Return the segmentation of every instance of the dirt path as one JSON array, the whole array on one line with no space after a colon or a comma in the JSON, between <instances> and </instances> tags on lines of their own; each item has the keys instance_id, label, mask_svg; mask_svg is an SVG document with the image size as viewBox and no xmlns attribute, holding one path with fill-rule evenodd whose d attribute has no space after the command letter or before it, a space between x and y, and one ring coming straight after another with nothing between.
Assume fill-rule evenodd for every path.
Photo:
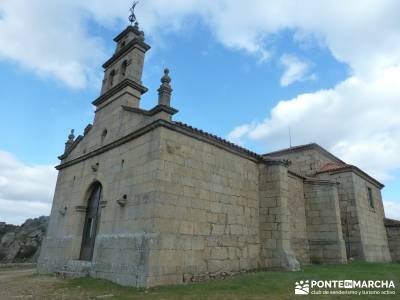
<instances>
[{"instance_id":1,"label":"dirt path","mask_svg":"<svg viewBox=\"0 0 400 300\"><path fill-rule=\"evenodd\" d=\"M36 269L15 269L11 268L9 269L0 269L0 299L4 300L9 299L68 299L57 286L60 280L51 276L35 276Z\"/></svg>"}]
</instances>

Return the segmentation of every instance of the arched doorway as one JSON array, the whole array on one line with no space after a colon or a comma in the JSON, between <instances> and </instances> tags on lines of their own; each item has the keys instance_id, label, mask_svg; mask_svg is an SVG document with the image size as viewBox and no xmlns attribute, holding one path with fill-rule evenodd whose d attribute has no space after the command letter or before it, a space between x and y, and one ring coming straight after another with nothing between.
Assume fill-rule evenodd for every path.
<instances>
[{"instance_id":1,"label":"arched doorway","mask_svg":"<svg viewBox=\"0 0 400 300\"><path fill-rule=\"evenodd\" d=\"M99 222L100 214L100 200L102 192L102 188L101 183L97 182L91 185L90 192L83 230L81 250L80 253L80 260L84 260L89 261L92 259L97 231L97 226Z\"/></svg>"}]
</instances>

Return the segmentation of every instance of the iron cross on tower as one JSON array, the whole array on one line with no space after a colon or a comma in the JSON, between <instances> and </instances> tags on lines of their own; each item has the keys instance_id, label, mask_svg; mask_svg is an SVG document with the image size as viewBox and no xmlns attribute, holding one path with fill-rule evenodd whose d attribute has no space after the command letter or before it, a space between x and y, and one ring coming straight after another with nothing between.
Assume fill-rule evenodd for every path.
<instances>
[{"instance_id":1,"label":"iron cross on tower","mask_svg":"<svg viewBox=\"0 0 400 300\"><path fill-rule=\"evenodd\" d=\"M129 16L129 20L131 24L131 25L135 22L136 22L137 19L134 11L136 6L139 2L140 1L134 1L132 7L130 9L131 15Z\"/></svg>"}]
</instances>

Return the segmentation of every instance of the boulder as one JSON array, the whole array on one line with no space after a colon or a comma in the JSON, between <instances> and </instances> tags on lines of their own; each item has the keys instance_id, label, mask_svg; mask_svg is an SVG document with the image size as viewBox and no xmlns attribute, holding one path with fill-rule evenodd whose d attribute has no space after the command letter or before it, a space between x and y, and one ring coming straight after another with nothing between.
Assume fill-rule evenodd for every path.
<instances>
[{"instance_id":1,"label":"boulder","mask_svg":"<svg viewBox=\"0 0 400 300\"><path fill-rule=\"evenodd\" d=\"M49 219L49 217L42 216L38 218L25 220L25 223L20 226L11 225L3 222L0 223L0 263L32 263L36 262L40 252L41 243L46 231Z\"/></svg>"}]
</instances>

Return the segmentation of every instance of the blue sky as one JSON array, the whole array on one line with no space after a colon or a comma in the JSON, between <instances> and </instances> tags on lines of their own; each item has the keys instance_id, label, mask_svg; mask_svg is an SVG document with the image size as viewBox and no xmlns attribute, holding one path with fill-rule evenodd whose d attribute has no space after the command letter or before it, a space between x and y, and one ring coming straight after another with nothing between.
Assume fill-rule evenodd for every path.
<instances>
[{"instance_id":1,"label":"blue sky","mask_svg":"<svg viewBox=\"0 0 400 300\"><path fill-rule=\"evenodd\" d=\"M317 142L348 162L356 164L386 184L383 194L390 217L400 217L400 109L400 88L393 83L400 72L400 60L396 48L400 43L400 32L396 17L389 12L390 0L381 8L379 2L371 3L377 13L365 10L365 17L358 15L357 23L345 22L353 17L330 3L334 9L319 12L327 18L306 15L301 19L273 2L250 1L247 16L237 19L240 1L218 1L224 9L192 0L185 3L181 1L149 1L138 7L138 16L148 42L152 47L146 58L143 83L150 91L142 97L141 106L146 109L155 105L160 78L164 67L170 68L174 92L172 105L180 111L175 119L229 139L259 153L263 153L289 146L288 128L291 127L293 145ZM0 220L19 224L27 217L48 213L56 174L52 167L58 162L57 156L62 153L69 130L73 127L79 134L93 118L92 101L99 95L102 72L101 64L111 56L114 50L113 38L127 26L127 9L129 1L123 1L110 10L106 1L69 4L64 8L43 0L34 0L35 7L22 8L22 1L6 1L0 7L0 96L2 107L0 111L0 189ZM381 31L389 34L386 38L357 27L394 17L393 23L386 20ZM21 32L14 29L29 8L32 16L27 21L30 37L26 40ZM72 21L49 18L48 14L68 14ZM270 14L271 8L287 14L284 21ZM339 28L329 21L330 17L343 19L344 28ZM385 44L388 39L393 49L393 54L375 43ZM10 46L1 46L6 40Z\"/></svg>"}]
</instances>

